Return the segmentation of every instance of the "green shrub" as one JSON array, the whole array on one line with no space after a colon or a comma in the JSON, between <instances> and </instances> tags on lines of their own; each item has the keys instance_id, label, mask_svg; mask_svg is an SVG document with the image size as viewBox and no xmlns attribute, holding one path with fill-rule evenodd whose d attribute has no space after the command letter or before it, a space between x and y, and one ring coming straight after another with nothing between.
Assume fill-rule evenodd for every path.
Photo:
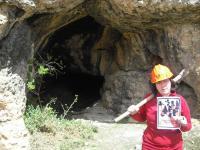
<instances>
[{"instance_id":1,"label":"green shrub","mask_svg":"<svg viewBox=\"0 0 200 150\"><path fill-rule=\"evenodd\" d=\"M45 145L43 144L38 144L38 142L43 142L44 138L45 137L45 141L49 139L49 143L55 143L52 145L56 146L51 148L54 149L65 150L79 148L83 147L87 141L87 140L92 138L95 132L97 132L97 128L92 125L92 124L78 120L69 120L65 119L62 117L58 117L53 109L48 105L44 107L34 107L32 105L28 106L24 116L24 118L26 126L32 135L33 136L36 134L41 133L38 135L42 135L39 138L35 139L32 136L32 142L30 143L34 146L31 147L36 147L36 149L41 149L43 148L38 148L37 145ZM51 138L47 139L47 136L41 137L44 135L45 135L49 134Z\"/></svg>"},{"instance_id":2,"label":"green shrub","mask_svg":"<svg viewBox=\"0 0 200 150\"><path fill-rule=\"evenodd\" d=\"M57 120L57 116L55 112L52 108L47 106L45 107L39 107L41 106L34 107L31 105L29 105L26 110L24 118L26 126L31 133L38 131L45 132L52 132L52 133L56 132Z\"/></svg>"}]
</instances>

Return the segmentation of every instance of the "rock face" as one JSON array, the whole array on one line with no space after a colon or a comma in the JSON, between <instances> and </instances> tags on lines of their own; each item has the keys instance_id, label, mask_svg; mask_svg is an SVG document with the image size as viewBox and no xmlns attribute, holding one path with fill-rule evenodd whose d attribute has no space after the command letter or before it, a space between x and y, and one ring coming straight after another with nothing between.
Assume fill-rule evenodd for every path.
<instances>
[{"instance_id":1,"label":"rock face","mask_svg":"<svg viewBox=\"0 0 200 150\"><path fill-rule=\"evenodd\" d=\"M102 90L102 100L106 108L109 108L118 113L125 111L128 105L132 103L136 103L149 91L148 82L149 72L154 64L159 63L163 63L169 66L176 75L183 67L190 71L189 75L185 77L178 90L187 98L194 117L198 117L200 113L200 37L200 0L176 0L172 1L150 0L71 0L8 0L4 1L0 1L0 78L1 85L0 92L0 124L1 128L0 149L4 150L29 149L28 137L29 137L22 118L25 108L26 101L25 84L27 80L28 62L33 58L35 53L45 47L51 35L60 28L68 25L85 16L92 16L103 28L98 37L86 52L81 47L69 46L74 48L74 52L84 51L83 54L87 54L87 62L91 63L89 68L87 67L88 63L84 63L86 55L81 55L73 53L72 59L76 59L78 63L75 65L84 64L79 70L90 74L104 76L105 80L104 86ZM10 129L5 129L7 125Z\"/></svg>"}]
</instances>

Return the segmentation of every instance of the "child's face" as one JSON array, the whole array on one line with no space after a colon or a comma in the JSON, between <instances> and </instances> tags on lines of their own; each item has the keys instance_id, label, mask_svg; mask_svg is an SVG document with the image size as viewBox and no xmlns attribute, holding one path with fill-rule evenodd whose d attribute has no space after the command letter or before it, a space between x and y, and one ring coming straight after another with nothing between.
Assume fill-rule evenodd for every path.
<instances>
[{"instance_id":1,"label":"child's face","mask_svg":"<svg viewBox=\"0 0 200 150\"><path fill-rule=\"evenodd\" d=\"M160 81L156 83L156 87L159 93L163 96L169 96L171 91L171 81L169 79L165 79L165 80Z\"/></svg>"}]
</instances>

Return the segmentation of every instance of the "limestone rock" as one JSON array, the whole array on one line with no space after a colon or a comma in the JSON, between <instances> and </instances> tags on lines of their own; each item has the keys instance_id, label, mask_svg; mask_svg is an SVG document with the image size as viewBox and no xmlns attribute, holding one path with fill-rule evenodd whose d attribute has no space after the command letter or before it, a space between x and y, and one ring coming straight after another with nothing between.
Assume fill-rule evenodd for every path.
<instances>
[{"instance_id":1,"label":"limestone rock","mask_svg":"<svg viewBox=\"0 0 200 150\"><path fill-rule=\"evenodd\" d=\"M24 122L22 118L19 119L5 122L1 122L0 125L0 149L3 150L30 150L29 139L29 134L25 126L24 127Z\"/></svg>"}]
</instances>

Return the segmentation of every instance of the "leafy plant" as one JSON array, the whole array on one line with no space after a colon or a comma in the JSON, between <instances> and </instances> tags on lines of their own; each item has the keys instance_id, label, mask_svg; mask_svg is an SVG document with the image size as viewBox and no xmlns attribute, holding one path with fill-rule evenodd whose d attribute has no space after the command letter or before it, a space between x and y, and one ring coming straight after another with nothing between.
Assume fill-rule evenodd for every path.
<instances>
[{"instance_id":1,"label":"leafy plant","mask_svg":"<svg viewBox=\"0 0 200 150\"><path fill-rule=\"evenodd\" d=\"M39 73L37 74L44 76L42 75L47 75L49 72L49 68L46 67L42 65L40 65L37 72Z\"/></svg>"},{"instance_id":2,"label":"leafy plant","mask_svg":"<svg viewBox=\"0 0 200 150\"><path fill-rule=\"evenodd\" d=\"M27 88L31 91L35 90L36 86L35 84L35 80L33 78L32 80L27 82Z\"/></svg>"},{"instance_id":3,"label":"leafy plant","mask_svg":"<svg viewBox=\"0 0 200 150\"><path fill-rule=\"evenodd\" d=\"M29 60L28 69L28 76L27 87L29 95L30 95L35 98L30 100L32 101L29 103L38 103L41 105L42 103L40 95L43 89L42 88L42 84L45 76L57 76L57 74L62 74L63 72L64 66L62 62L62 61L57 62L59 61L52 59L54 58L48 55L47 54L46 59L43 58L38 54L37 53L38 57L37 59Z\"/></svg>"},{"instance_id":4,"label":"leafy plant","mask_svg":"<svg viewBox=\"0 0 200 150\"><path fill-rule=\"evenodd\" d=\"M26 110L24 118L26 126L31 133L39 131L44 132L54 132L54 129L57 123L56 122L57 115L56 114L51 107L42 107L38 106L34 108L32 105L29 105Z\"/></svg>"},{"instance_id":5,"label":"leafy plant","mask_svg":"<svg viewBox=\"0 0 200 150\"><path fill-rule=\"evenodd\" d=\"M51 105L47 105L43 107L40 106L34 107L31 105L29 105L26 110L24 117L25 122L26 126L32 135L37 135L39 134L41 139L38 139L38 136L36 137L37 139L33 139L31 143L32 147L36 147L36 149L42 149L42 147L38 147L38 143L35 143L43 139L45 137L53 136L52 137L52 138L45 139L49 143L54 142L55 149L66 150L75 149L73 148L79 149L83 147L87 141L88 139L92 139L95 132L96 133L97 132L97 128L91 124L87 122L85 122L78 120L68 120L57 116L55 111L49 106ZM54 136L59 136L59 140L53 140L51 139L56 137ZM42 135L46 136L42 137Z\"/></svg>"}]
</instances>

